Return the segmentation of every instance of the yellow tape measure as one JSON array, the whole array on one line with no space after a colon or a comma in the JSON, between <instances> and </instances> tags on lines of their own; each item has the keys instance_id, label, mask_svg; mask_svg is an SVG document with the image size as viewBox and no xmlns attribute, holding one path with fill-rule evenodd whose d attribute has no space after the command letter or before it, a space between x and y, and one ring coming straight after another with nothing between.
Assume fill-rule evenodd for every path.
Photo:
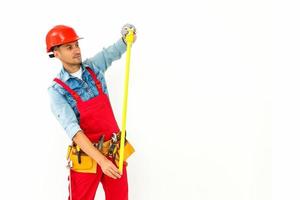
<instances>
[{"instance_id":1,"label":"yellow tape measure","mask_svg":"<svg viewBox=\"0 0 300 200\"><path fill-rule=\"evenodd\" d=\"M119 166L119 170L122 174L123 169L124 153L125 134L126 126L126 122L127 106L128 92L129 76L130 64L131 48L134 38L134 33L132 29L129 29L129 31L125 38L127 46L126 54L127 52L126 59L125 79L124 82L124 91L123 102L122 121L121 137L120 146L120 153Z\"/></svg>"}]
</instances>

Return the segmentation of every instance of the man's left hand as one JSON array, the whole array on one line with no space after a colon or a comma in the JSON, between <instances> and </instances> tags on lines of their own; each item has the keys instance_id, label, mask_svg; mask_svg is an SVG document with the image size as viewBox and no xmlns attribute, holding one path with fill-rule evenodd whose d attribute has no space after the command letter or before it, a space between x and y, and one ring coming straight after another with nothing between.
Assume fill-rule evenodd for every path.
<instances>
[{"instance_id":1,"label":"man's left hand","mask_svg":"<svg viewBox=\"0 0 300 200\"><path fill-rule=\"evenodd\" d=\"M136 29L134 25L127 23L129 24L125 24L122 28L121 31L122 37L124 42L126 42L125 38L129 31L129 29L132 29L134 34L133 44L135 42L136 38Z\"/></svg>"}]
</instances>

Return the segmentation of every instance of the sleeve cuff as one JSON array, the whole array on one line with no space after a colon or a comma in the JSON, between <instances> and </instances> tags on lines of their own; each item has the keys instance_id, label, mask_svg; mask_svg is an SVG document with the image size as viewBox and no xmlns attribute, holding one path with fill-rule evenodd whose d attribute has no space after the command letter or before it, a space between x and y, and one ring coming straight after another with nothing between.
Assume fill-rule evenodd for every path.
<instances>
[{"instance_id":1,"label":"sleeve cuff","mask_svg":"<svg viewBox=\"0 0 300 200\"><path fill-rule=\"evenodd\" d=\"M126 44L123 40L123 38L120 38L115 44L117 49L123 54L126 50L127 49L127 45Z\"/></svg>"},{"instance_id":2,"label":"sleeve cuff","mask_svg":"<svg viewBox=\"0 0 300 200\"><path fill-rule=\"evenodd\" d=\"M76 123L75 123L73 124L72 124L66 128L66 132L68 136L72 141L73 139L73 138L76 134L77 132L81 130L80 126Z\"/></svg>"}]
</instances>

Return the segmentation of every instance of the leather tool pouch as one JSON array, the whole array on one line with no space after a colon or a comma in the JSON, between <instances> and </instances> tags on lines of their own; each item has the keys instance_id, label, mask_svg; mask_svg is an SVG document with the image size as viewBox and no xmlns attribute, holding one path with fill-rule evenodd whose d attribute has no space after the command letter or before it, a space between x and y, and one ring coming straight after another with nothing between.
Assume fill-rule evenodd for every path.
<instances>
[{"instance_id":1,"label":"leather tool pouch","mask_svg":"<svg viewBox=\"0 0 300 200\"><path fill-rule=\"evenodd\" d=\"M80 153L80 161L78 158L78 152L75 146L71 145L69 146L68 147L68 151L67 160L72 163L71 169L77 172L90 173L96 173L97 168L97 164L95 160L90 157L82 151Z\"/></svg>"},{"instance_id":2,"label":"leather tool pouch","mask_svg":"<svg viewBox=\"0 0 300 200\"><path fill-rule=\"evenodd\" d=\"M126 162L127 158L129 158L134 152L135 151L133 147L128 141L129 140L126 140L124 146L124 164L128 164ZM118 150L117 152L114 161L115 159L115 163L119 168L118 164L119 166L119 147L118 145Z\"/></svg>"},{"instance_id":3,"label":"leather tool pouch","mask_svg":"<svg viewBox=\"0 0 300 200\"><path fill-rule=\"evenodd\" d=\"M71 166L69 165L71 169L77 172L88 173L96 173L97 169L97 162L86 154L81 150L80 155L80 160L78 156L78 152L75 145L68 145L67 159L70 164L71 161ZM126 139L124 147L124 162L126 165L126 161L134 152L135 151L132 145ZM110 141L111 140L107 141L103 144L103 148L101 149L101 153L106 156L108 156L108 153L110 145ZM115 163L118 167L119 161L119 145L116 146L117 150L114 156L113 157Z\"/></svg>"}]
</instances>

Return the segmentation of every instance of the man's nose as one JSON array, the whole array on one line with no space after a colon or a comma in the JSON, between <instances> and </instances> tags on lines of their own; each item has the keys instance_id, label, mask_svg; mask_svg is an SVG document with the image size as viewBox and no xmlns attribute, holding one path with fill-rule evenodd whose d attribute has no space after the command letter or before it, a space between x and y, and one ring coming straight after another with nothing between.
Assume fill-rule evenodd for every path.
<instances>
[{"instance_id":1,"label":"man's nose","mask_svg":"<svg viewBox=\"0 0 300 200\"><path fill-rule=\"evenodd\" d=\"M76 54L80 54L81 50L80 51L80 47L75 47L73 52Z\"/></svg>"}]
</instances>

